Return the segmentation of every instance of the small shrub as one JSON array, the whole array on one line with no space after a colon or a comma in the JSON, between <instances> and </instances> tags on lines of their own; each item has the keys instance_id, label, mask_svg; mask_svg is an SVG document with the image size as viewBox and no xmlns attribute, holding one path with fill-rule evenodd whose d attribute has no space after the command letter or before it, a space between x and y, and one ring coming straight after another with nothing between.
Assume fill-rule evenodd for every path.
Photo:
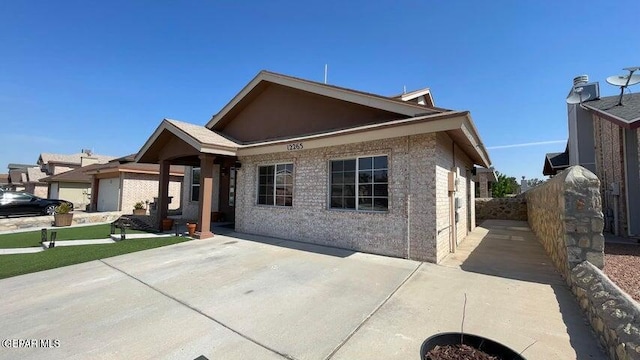
<instances>
[{"instance_id":1,"label":"small shrub","mask_svg":"<svg viewBox=\"0 0 640 360\"><path fill-rule=\"evenodd\" d=\"M67 214L71 212L73 210L71 204L66 202L61 204L55 208L55 213L60 214Z\"/></svg>"},{"instance_id":2,"label":"small shrub","mask_svg":"<svg viewBox=\"0 0 640 360\"><path fill-rule=\"evenodd\" d=\"M134 209L136 210L140 210L144 209L144 203L142 202L137 202L136 204L135 202Z\"/></svg>"}]
</instances>

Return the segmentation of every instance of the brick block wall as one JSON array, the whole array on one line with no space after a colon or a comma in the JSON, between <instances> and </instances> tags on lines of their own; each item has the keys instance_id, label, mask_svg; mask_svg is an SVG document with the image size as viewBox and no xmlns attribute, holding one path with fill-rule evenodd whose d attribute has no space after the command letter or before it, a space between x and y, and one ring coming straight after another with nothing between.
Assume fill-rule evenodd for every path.
<instances>
[{"instance_id":1,"label":"brick block wall","mask_svg":"<svg viewBox=\"0 0 640 360\"><path fill-rule=\"evenodd\" d=\"M387 140L290 152L241 157L242 167L238 173L237 183L238 189L236 203L236 229L242 232L266 235L386 255L402 257L407 257L406 225L407 149L407 137ZM362 212L346 210L328 210L329 163L331 159L379 155L388 155L389 165L389 212ZM257 180L257 166L262 165L289 162L294 163L294 194L292 207L261 206L256 204Z\"/></svg>"},{"instance_id":2,"label":"brick block wall","mask_svg":"<svg viewBox=\"0 0 640 360\"><path fill-rule=\"evenodd\" d=\"M489 198L493 196L489 192L489 177L488 173L484 172L479 172L481 173L478 173L477 177L479 184L479 197L482 198Z\"/></svg>"},{"instance_id":3,"label":"brick block wall","mask_svg":"<svg viewBox=\"0 0 640 360\"><path fill-rule=\"evenodd\" d=\"M618 228L619 234L627 234L627 217L626 202L621 200L626 198L626 193L624 177L623 134L623 129L609 121L600 118L594 115L593 117L594 125L595 150L596 164L596 175L601 180L600 187L600 191L602 198L603 213L610 212L609 221L605 221L605 230L613 233L613 218L612 214L614 207L614 203L613 196L609 190L610 185L615 182L620 183L620 198L618 202L618 215L619 223Z\"/></svg>"},{"instance_id":4,"label":"brick block wall","mask_svg":"<svg viewBox=\"0 0 640 360\"><path fill-rule=\"evenodd\" d=\"M380 254L436 262L440 259L436 241L437 223L437 199L442 202L442 186L448 214L449 205L447 196L446 177L438 182L436 178L438 173L442 177L442 167L436 168L437 161L447 162L437 157L436 134L422 134L413 136L291 152L240 157L243 165L238 174L238 190L236 204L236 227L238 231L286 238ZM329 162L333 159L380 155L387 155L389 160L389 212L362 212L347 210L330 210L328 204ZM294 198L292 207L260 206L256 204L257 180L257 166L284 162L294 163ZM468 183L465 169L471 166L470 160L458 149L455 163L461 170L460 190L459 195L463 204L458 225L459 242L468 234L466 195ZM446 150L440 149L442 159L449 156ZM448 222L448 216L440 219L438 223ZM448 244L443 253L449 251ZM450 160L453 165L453 153Z\"/></svg>"},{"instance_id":5,"label":"brick block wall","mask_svg":"<svg viewBox=\"0 0 640 360\"><path fill-rule=\"evenodd\" d=\"M409 258L424 261L437 262L436 235L436 190L437 185L436 178L436 134L425 134L408 137L409 162L404 170L409 181L408 187L404 190L409 196L409 208L408 215L410 244L409 251Z\"/></svg>"},{"instance_id":6,"label":"brick block wall","mask_svg":"<svg viewBox=\"0 0 640 360\"><path fill-rule=\"evenodd\" d=\"M48 185L35 185L33 189L33 195L43 198L47 198L48 196Z\"/></svg>"},{"instance_id":7,"label":"brick block wall","mask_svg":"<svg viewBox=\"0 0 640 360\"><path fill-rule=\"evenodd\" d=\"M123 213L128 214L132 213L135 203L148 201L152 202L154 198L158 196L159 188L159 175L149 174L127 173L123 173L123 182L121 209ZM169 190L169 196L173 196L172 202L168 205L170 210L179 209L181 202L181 189L182 177L173 175L170 179Z\"/></svg>"},{"instance_id":8,"label":"brick block wall","mask_svg":"<svg viewBox=\"0 0 640 360\"><path fill-rule=\"evenodd\" d=\"M440 133L437 138L436 158L436 180L437 184L436 201L436 215L437 219L436 224L437 248L437 263L450 253L450 237L452 231L456 231L457 241L457 245L465 238L469 231L469 221L468 196L469 186L472 186L470 191L474 191L473 183L466 169L472 168L472 162L456 145L455 148L452 141L446 134ZM451 170L459 172L459 178L457 191L455 195L459 200L461 206L458 210L458 221L453 223L451 222L449 193L448 188L448 175Z\"/></svg>"}]
</instances>

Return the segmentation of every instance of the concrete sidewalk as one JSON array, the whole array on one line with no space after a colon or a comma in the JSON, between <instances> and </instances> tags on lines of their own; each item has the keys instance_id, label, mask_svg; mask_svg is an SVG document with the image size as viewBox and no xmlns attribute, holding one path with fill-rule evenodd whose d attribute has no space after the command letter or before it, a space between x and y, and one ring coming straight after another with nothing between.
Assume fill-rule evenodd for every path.
<instances>
[{"instance_id":1,"label":"concrete sidewalk","mask_svg":"<svg viewBox=\"0 0 640 360\"><path fill-rule=\"evenodd\" d=\"M545 273L536 281L526 280L526 276L538 278L536 267L507 277L463 270L466 259L440 266L252 235L232 233L205 240L197 240L72 266L0 280L0 339L59 339L58 348L0 348L0 359L166 358L173 359L193 359L203 355L210 359L417 359L422 340L441 331L460 331L465 293L467 297L464 331L489 337L520 351L533 344L524 354L528 359L604 359L571 295L558 278ZM481 241L477 249L492 248Z\"/></svg>"},{"instance_id":2,"label":"concrete sidewalk","mask_svg":"<svg viewBox=\"0 0 640 360\"><path fill-rule=\"evenodd\" d=\"M510 221L486 221L469 235L454 254L445 259L441 265L425 264L406 283L336 354L335 359L356 359L362 354L376 354L376 358L409 359L425 338L440 332L460 332L463 322L463 312L466 296L466 313L464 317L464 331L490 338L506 345L530 359L606 359L579 308L577 301L554 268L526 222Z\"/></svg>"}]
</instances>

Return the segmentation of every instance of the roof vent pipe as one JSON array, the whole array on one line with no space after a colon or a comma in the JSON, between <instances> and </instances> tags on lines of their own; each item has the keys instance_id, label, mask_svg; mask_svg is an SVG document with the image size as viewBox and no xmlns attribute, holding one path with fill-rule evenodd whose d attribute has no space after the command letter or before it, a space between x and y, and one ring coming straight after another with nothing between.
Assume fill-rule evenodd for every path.
<instances>
[{"instance_id":1,"label":"roof vent pipe","mask_svg":"<svg viewBox=\"0 0 640 360\"><path fill-rule=\"evenodd\" d=\"M588 83L589 79L588 75L580 75L573 78L573 85L576 86L580 84L584 84Z\"/></svg>"}]
</instances>

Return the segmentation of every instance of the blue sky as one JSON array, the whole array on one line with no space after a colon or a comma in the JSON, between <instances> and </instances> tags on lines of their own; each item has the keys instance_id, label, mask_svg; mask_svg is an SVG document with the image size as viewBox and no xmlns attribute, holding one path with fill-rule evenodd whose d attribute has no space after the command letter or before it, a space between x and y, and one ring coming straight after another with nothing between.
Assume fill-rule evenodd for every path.
<instances>
[{"instance_id":1,"label":"blue sky","mask_svg":"<svg viewBox=\"0 0 640 360\"><path fill-rule=\"evenodd\" d=\"M593 81L600 81L602 95L616 95L617 89L603 82L607 76L624 73L622 67L640 65L637 24L627 19L640 11L640 2L636 1L379 1L262 1L54 1L2 1L0 10L0 172L6 172L7 163L35 163L41 152L74 153L89 147L97 153L118 156L137 152L165 116L203 125L263 68L322 82L325 63L329 65L329 84L387 95L429 86L437 106L470 111L496 169L513 177L541 177L544 153L563 150L567 134L566 97L575 75L588 74ZM544 145L500 148L492 147L552 141Z\"/></svg>"}]
</instances>

